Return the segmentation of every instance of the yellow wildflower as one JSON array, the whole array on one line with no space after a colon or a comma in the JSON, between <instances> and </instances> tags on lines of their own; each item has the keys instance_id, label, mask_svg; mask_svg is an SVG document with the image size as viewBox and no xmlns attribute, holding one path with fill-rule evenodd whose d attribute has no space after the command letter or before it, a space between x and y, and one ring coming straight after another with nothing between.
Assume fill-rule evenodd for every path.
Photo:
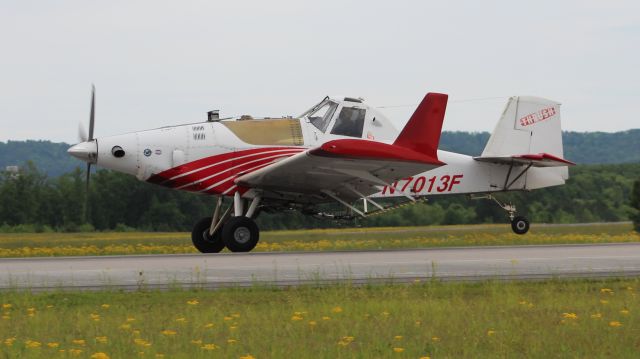
<instances>
[{"instance_id":1,"label":"yellow wildflower","mask_svg":"<svg viewBox=\"0 0 640 359\"><path fill-rule=\"evenodd\" d=\"M228 345L229 344L233 344L237 343L237 340L235 339L231 339L231 338L227 340Z\"/></svg>"},{"instance_id":2,"label":"yellow wildflower","mask_svg":"<svg viewBox=\"0 0 640 359\"><path fill-rule=\"evenodd\" d=\"M487 332L487 336L491 336L495 334L495 331L493 330L488 330Z\"/></svg>"},{"instance_id":3,"label":"yellow wildflower","mask_svg":"<svg viewBox=\"0 0 640 359\"><path fill-rule=\"evenodd\" d=\"M295 315L291 317L291 320L294 321L299 321L304 319L303 317L298 315Z\"/></svg>"},{"instance_id":4,"label":"yellow wildflower","mask_svg":"<svg viewBox=\"0 0 640 359\"><path fill-rule=\"evenodd\" d=\"M136 345L148 347L151 346L151 343L143 339L137 338L133 340Z\"/></svg>"},{"instance_id":5,"label":"yellow wildflower","mask_svg":"<svg viewBox=\"0 0 640 359\"><path fill-rule=\"evenodd\" d=\"M109 359L109 357L106 353L102 352L99 352L92 354L90 358L93 359Z\"/></svg>"},{"instance_id":6,"label":"yellow wildflower","mask_svg":"<svg viewBox=\"0 0 640 359\"><path fill-rule=\"evenodd\" d=\"M432 339L432 341L437 342L441 340L439 337L435 336L433 336Z\"/></svg>"},{"instance_id":7,"label":"yellow wildflower","mask_svg":"<svg viewBox=\"0 0 640 359\"><path fill-rule=\"evenodd\" d=\"M214 324L212 323L208 323L203 327L207 328L211 328L214 327Z\"/></svg>"},{"instance_id":8,"label":"yellow wildflower","mask_svg":"<svg viewBox=\"0 0 640 359\"><path fill-rule=\"evenodd\" d=\"M3 305L2 303L2 308L4 309L8 309L12 308L12 304L8 303L4 303Z\"/></svg>"},{"instance_id":9,"label":"yellow wildflower","mask_svg":"<svg viewBox=\"0 0 640 359\"><path fill-rule=\"evenodd\" d=\"M37 348L41 346L41 343L36 341L29 340L25 341L26 348Z\"/></svg>"},{"instance_id":10,"label":"yellow wildflower","mask_svg":"<svg viewBox=\"0 0 640 359\"><path fill-rule=\"evenodd\" d=\"M338 340L338 344L342 346L346 346L352 343L355 339L353 336L345 336L341 338L339 342Z\"/></svg>"},{"instance_id":11,"label":"yellow wildflower","mask_svg":"<svg viewBox=\"0 0 640 359\"><path fill-rule=\"evenodd\" d=\"M132 322L136 320L134 317L127 317L126 321L128 322Z\"/></svg>"},{"instance_id":12,"label":"yellow wildflower","mask_svg":"<svg viewBox=\"0 0 640 359\"><path fill-rule=\"evenodd\" d=\"M418 359L432 359L428 356L423 356L425 357L421 357Z\"/></svg>"},{"instance_id":13,"label":"yellow wildflower","mask_svg":"<svg viewBox=\"0 0 640 359\"><path fill-rule=\"evenodd\" d=\"M340 313L344 310L339 306L335 306L337 307L332 308L332 312L335 313Z\"/></svg>"},{"instance_id":14,"label":"yellow wildflower","mask_svg":"<svg viewBox=\"0 0 640 359\"><path fill-rule=\"evenodd\" d=\"M196 299L191 300L187 301L187 304L190 305L198 305L199 303L200 302Z\"/></svg>"},{"instance_id":15,"label":"yellow wildflower","mask_svg":"<svg viewBox=\"0 0 640 359\"><path fill-rule=\"evenodd\" d=\"M190 344L200 345L202 344L202 340L198 339L199 340L193 340L189 341L192 343Z\"/></svg>"},{"instance_id":16,"label":"yellow wildflower","mask_svg":"<svg viewBox=\"0 0 640 359\"><path fill-rule=\"evenodd\" d=\"M178 318L174 321L181 323L185 323L187 322L186 318L182 317Z\"/></svg>"},{"instance_id":17,"label":"yellow wildflower","mask_svg":"<svg viewBox=\"0 0 640 359\"><path fill-rule=\"evenodd\" d=\"M103 304L102 303L101 308L105 309L109 309L110 308L110 304Z\"/></svg>"},{"instance_id":18,"label":"yellow wildflower","mask_svg":"<svg viewBox=\"0 0 640 359\"><path fill-rule=\"evenodd\" d=\"M322 319L324 321L332 320L331 319L331 317L327 316L323 316Z\"/></svg>"},{"instance_id":19,"label":"yellow wildflower","mask_svg":"<svg viewBox=\"0 0 640 359\"><path fill-rule=\"evenodd\" d=\"M218 348L219 347L214 344L210 343L211 344L204 344L201 348L201 349L208 350L214 350Z\"/></svg>"},{"instance_id":20,"label":"yellow wildflower","mask_svg":"<svg viewBox=\"0 0 640 359\"><path fill-rule=\"evenodd\" d=\"M10 337L12 338L8 338L4 340L4 344L7 346L12 346L16 339L15 337Z\"/></svg>"},{"instance_id":21,"label":"yellow wildflower","mask_svg":"<svg viewBox=\"0 0 640 359\"><path fill-rule=\"evenodd\" d=\"M59 343L55 342L51 342L47 343L47 346L50 348L55 348L59 347Z\"/></svg>"},{"instance_id":22,"label":"yellow wildflower","mask_svg":"<svg viewBox=\"0 0 640 359\"><path fill-rule=\"evenodd\" d=\"M563 313L563 318L568 319L578 319L578 317L576 313Z\"/></svg>"},{"instance_id":23,"label":"yellow wildflower","mask_svg":"<svg viewBox=\"0 0 640 359\"><path fill-rule=\"evenodd\" d=\"M593 313L595 314L591 314L591 318L597 319L602 317L602 314L600 313Z\"/></svg>"},{"instance_id":24,"label":"yellow wildflower","mask_svg":"<svg viewBox=\"0 0 640 359\"><path fill-rule=\"evenodd\" d=\"M160 332L162 333L161 334L165 335L166 336L172 336L177 334L178 333L174 330L164 330Z\"/></svg>"},{"instance_id":25,"label":"yellow wildflower","mask_svg":"<svg viewBox=\"0 0 640 359\"><path fill-rule=\"evenodd\" d=\"M91 319L95 321L99 321L100 319L100 315L95 313L91 313L90 316Z\"/></svg>"},{"instance_id":26,"label":"yellow wildflower","mask_svg":"<svg viewBox=\"0 0 640 359\"><path fill-rule=\"evenodd\" d=\"M107 343L107 337L105 336L99 336L95 338L98 343L103 343L101 344Z\"/></svg>"},{"instance_id":27,"label":"yellow wildflower","mask_svg":"<svg viewBox=\"0 0 640 359\"><path fill-rule=\"evenodd\" d=\"M317 322L312 320L307 323L311 326L313 326L317 325Z\"/></svg>"},{"instance_id":28,"label":"yellow wildflower","mask_svg":"<svg viewBox=\"0 0 640 359\"><path fill-rule=\"evenodd\" d=\"M233 320L233 317L229 316L226 316L222 319L225 321L229 321Z\"/></svg>"},{"instance_id":29,"label":"yellow wildflower","mask_svg":"<svg viewBox=\"0 0 640 359\"><path fill-rule=\"evenodd\" d=\"M401 347L395 347L394 346L393 351L397 353L401 353L404 352L405 349Z\"/></svg>"},{"instance_id":30,"label":"yellow wildflower","mask_svg":"<svg viewBox=\"0 0 640 359\"><path fill-rule=\"evenodd\" d=\"M610 323L609 321L609 326L612 327L618 327L622 326L622 323L618 321L611 321Z\"/></svg>"},{"instance_id":31,"label":"yellow wildflower","mask_svg":"<svg viewBox=\"0 0 640 359\"><path fill-rule=\"evenodd\" d=\"M629 314L629 310L625 309L621 310L620 309L620 313L624 315L628 315Z\"/></svg>"},{"instance_id":32,"label":"yellow wildflower","mask_svg":"<svg viewBox=\"0 0 640 359\"><path fill-rule=\"evenodd\" d=\"M612 294L613 292L613 290L609 288L601 288L600 291L602 293L607 293Z\"/></svg>"},{"instance_id":33,"label":"yellow wildflower","mask_svg":"<svg viewBox=\"0 0 640 359\"><path fill-rule=\"evenodd\" d=\"M82 349L78 349L72 348L73 349L69 349L69 351L72 355L76 356L80 355L83 351Z\"/></svg>"},{"instance_id":34,"label":"yellow wildflower","mask_svg":"<svg viewBox=\"0 0 640 359\"><path fill-rule=\"evenodd\" d=\"M86 344L85 340L81 339L74 339L76 340L72 340L72 343L76 345L84 346Z\"/></svg>"},{"instance_id":35,"label":"yellow wildflower","mask_svg":"<svg viewBox=\"0 0 640 359\"><path fill-rule=\"evenodd\" d=\"M234 313L230 315L235 318L239 318L240 316L240 314L238 313Z\"/></svg>"},{"instance_id":36,"label":"yellow wildflower","mask_svg":"<svg viewBox=\"0 0 640 359\"><path fill-rule=\"evenodd\" d=\"M403 336L399 335L394 336L394 339L397 340L402 340L403 338Z\"/></svg>"},{"instance_id":37,"label":"yellow wildflower","mask_svg":"<svg viewBox=\"0 0 640 359\"><path fill-rule=\"evenodd\" d=\"M253 355L249 354L244 355L246 356L240 356L240 358L238 359L256 359Z\"/></svg>"}]
</instances>

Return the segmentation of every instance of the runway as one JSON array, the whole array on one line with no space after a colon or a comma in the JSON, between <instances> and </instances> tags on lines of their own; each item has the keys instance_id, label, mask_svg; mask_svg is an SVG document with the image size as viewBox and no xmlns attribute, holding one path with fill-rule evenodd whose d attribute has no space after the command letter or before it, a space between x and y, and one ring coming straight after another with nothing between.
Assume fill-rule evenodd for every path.
<instances>
[{"instance_id":1,"label":"runway","mask_svg":"<svg viewBox=\"0 0 640 359\"><path fill-rule=\"evenodd\" d=\"M129 290L144 289L163 289L175 287L192 287L211 288L231 286L272 285L283 286L307 284L321 284L345 281L356 283L381 282L401 282L430 279L471 281L497 279L501 280L588 277L640 276L640 244L619 244L518 246L441 248L402 250L278 253L227 253L208 255L161 255L0 259L0 289L27 289L36 290L74 289L95 290L108 288Z\"/></svg>"}]
</instances>

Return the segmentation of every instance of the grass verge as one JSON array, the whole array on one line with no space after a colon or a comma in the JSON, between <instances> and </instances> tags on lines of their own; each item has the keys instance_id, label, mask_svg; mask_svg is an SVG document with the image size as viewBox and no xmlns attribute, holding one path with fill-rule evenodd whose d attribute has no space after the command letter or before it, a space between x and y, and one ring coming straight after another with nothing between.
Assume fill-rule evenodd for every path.
<instances>
[{"instance_id":1,"label":"grass verge","mask_svg":"<svg viewBox=\"0 0 640 359\"><path fill-rule=\"evenodd\" d=\"M0 293L2 316L0 320L0 352L2 357L12 357L173 358L208 358L212 356L231 358L280 358L285 357L308 358L535 357L636 357L640 346L640 303L637 297L638 279L594 281L496 282L464 283L418 282L407 285L336 286L324 287L223 289L215 291L205 291L54 293Z\"/></svg>"},{"instance_id":2,"label":"grass verge","mask_svg":"<svg viewBox=\"0 0 640 359\"><path fill-rule=\"evenodd\" d=\"M356 228L280 231L263 232L259 243L255 251L309 251L410 248L495 245L566 244L628 242L640 242L640 234L633 232L631 223L613 223L563 226L535 225L527 235L514 235L508 225L477 225L381 228ZM190 233L116 232L94 233L54 233L0 234L0 257L65 256L89 255L197 253L191 244Z\"/></svg>"}]
</instances>

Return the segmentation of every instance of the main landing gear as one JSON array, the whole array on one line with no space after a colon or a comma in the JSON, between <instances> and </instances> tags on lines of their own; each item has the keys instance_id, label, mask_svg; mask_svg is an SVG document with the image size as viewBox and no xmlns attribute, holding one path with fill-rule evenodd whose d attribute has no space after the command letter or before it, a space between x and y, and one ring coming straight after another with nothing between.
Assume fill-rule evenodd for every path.
<instances>
[{"instance_id":1,"label":"main landing gear","mask_svg":"<svg viewBox=\"0 0 640 359\"><path fill-rule=\"evenodd\" d=\"M259 228L253 219L257 215L257 211L260 200L259 196L254 198L246 212L243 210L244 206L244 201L240 196L240 194L236 192L233 205L229 206L225 212L221 214L223 198L219 197L213 216L204 218L197 222L192 232L192 241L197 250L203 253L218 253L226 247L233 252L249 252L256 246L259 240ZM234 216L231 216L232 209Z\"/></svg>"},{"instance_id":2,"label":"main landing gear","mask_svg":"<svg viewBox=\"0 0 640 359\"><path fill-rule=\"evenodd\" d=\"M508 204L501 201L491 195L486 195L484 196L474 196L471 198L478 199L487 199L492 200L496 203L503 209L508 212L509 217L512 229L514 233L521 235L526 234L529 230L530 224L527 218L523 216L516 216L516 206L513 204Z\"/></svg>"}]
</instances>

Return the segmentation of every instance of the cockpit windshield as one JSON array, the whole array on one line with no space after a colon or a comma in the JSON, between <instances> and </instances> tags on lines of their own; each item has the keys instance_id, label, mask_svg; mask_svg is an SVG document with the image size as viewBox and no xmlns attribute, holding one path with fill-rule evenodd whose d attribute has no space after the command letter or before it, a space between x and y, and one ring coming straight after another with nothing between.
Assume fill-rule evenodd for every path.
<instances>
[{"instance_id":1,"label":"cockpit windshield","mask_svg":"<svg viewBox=\"0 0 640 359\"><path fill-rule=\"evenodd\" d=\"M338 106L338 104L331 101L327 100L320 104L315 111L311 112L308 116L309 121L317 128L323 132L326 130Z\"/></svg>"}]
</instances>

